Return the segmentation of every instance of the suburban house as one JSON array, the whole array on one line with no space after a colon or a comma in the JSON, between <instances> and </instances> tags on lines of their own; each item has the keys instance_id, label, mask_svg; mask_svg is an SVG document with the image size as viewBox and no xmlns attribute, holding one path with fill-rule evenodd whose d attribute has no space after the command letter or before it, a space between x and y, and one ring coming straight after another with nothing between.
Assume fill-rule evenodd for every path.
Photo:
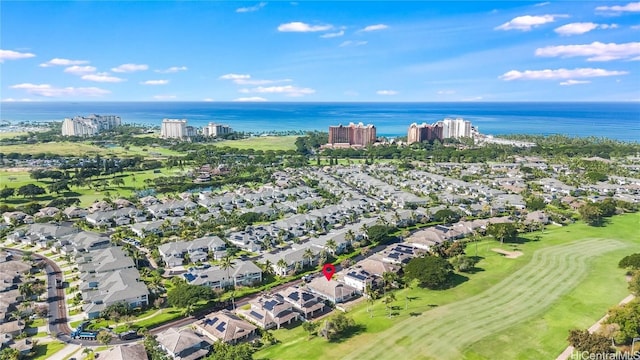
<instances>
[{"instance_id":1,"label":"suburban house","mask_svg":"<svg viewBox=\"0 0 640 360\"><path fill-rule=\"evenodd\" d=\"M244 310L238 310L237 313L258 326L263 329L269 329L274 327L279 328L283 325L299 319L299 313L293 310L293 305L290 303L285 301L279 296L263 296L250 301L250 309Z\"/></svg>"},{"instance_id":2,"label":"suburban house","mask_svg":"<svg viewBox=\"0 0 640 360\"><path fill-rule=\"evenodd\" d=\"M81 273L101 273L130 268L135 268L134 263L132 259L125 254L121 247L109 247L107 248L93 251L76 256L76 261L78 265L78 268Z\"/></svg>"},{"instance_id":3,"label":"suburban house","mask_svg":"<svg viewBox=\"0 0 640 360\"><path fill-rule=\"evenodd\" d=\"M81 279L82 283L80 287L84 304L83 309L90 320L99 316L101 311L111 305L122 302L126 303L132 308L147 306L149 302L148 298L149 292L145 284L139 278L139 273L137 269L126 269L102 273L86 273L81 275Z\"/></svg>"},{"instance_id":4,"label":"suburban house","mask_svg":"<svg viewBox=\"0 0 640 360\"><path fill-rule=\"evenodd\" d=\"M224 310L207 315L204 319L199 321L194 324L197 332L208 337L214 341L221 341L227 343L235 344L244 340L249 340L252 336L256 334L257 327L243 320L228 310Z\"/></svg>"},{"instance_id":5,"label":"suburban house","mask_svg":"<svg viewBox=\"0 0 640 360\"><path fill-rule=\"evenodd\" d=\"M84 304L83 308L90 320L99 316L101 311L114 303L125 302L131 307L143 307L149 304L148 296L149 292L145 284L140 279L140 275L131 258L127 256L120 247L110 247L105 249L90 252L77 257L78 268L81 273L80 278L81 282L80 289Z\"/></svg>"},{"instance_id":6,"label":"suburban house","mask_svg":"<svg viewBox=\"0 0 640 360\"><path fill-rule=\"evenodd\" d=\"M184 216L187 211L195 209L198 205L192 201L188 200L169 200L163 203L151 205L147 207L148 212L156 219L160 219L164 218L168 216Z\"/></svg>"},{"instance_id":7,"label":"suburban house","mask_svg":"<svg viewBox=\"0 0 640 360\"><path fill-rule=\"evenodd\" d=\"M132 359L139 360L149 360L145 349L143 345L135 343L136 344L115 345L117 346L109 347L107 350L98 352L96 355L101 360L128 360Z\"/></svg>"},{"instance_id":8,"label":"suburban house","mask_svg":"<svg viewBox=\"0 0 640 360\"><path fill-rule=\"evenodd\" d=\"M309 319L318 313L322 313L325 307L324 302L312 293L302 288L292 286L280 291L277 294L273 295L291 304L295 310L299 312L305 319Z\"/></svg>"},{"instance_id":9,"label":"suburban house","mask_svg":"<svg viewBox=\"0 0 640 360\"><path fill-rule=\"evenodd\" d=\"M60 251L64 254L79 253L83 253L98 249L102 249L112 246L109 237L93 232L81 231L59 239L55 246L60 248Z\"/></svg>"},{"instance_id":10,"label":"suburban house","mask_svg":"<svg viewBox=\"0 0 640 360\"><path fill-rule=\"evenodd\" d=\"M358 268L352 268L347 270L342 279L345 284L354 288L358 290L359 294L363 294L368 285L372 287L375 279L375 277L371 274L365 270Z\"/></svg>"},{"instance_id":11,"label":"suburban house","mask_svg":"<svg viewBox=\"0 0 640 360\"><path fill-rule=\"evenodd\" d=\"M250 261L234 260L230 269L223 269L218 266L215 266L204 269L195 269L183 274L184 278L192 285L202 285L209 286L213 288L224 288L230 286L251 286L262 282L262 270L256 265Z\"/></svg>"},{"instance_id":12,"label":"suburban house","mask_svg":"<svg viewBox=\"0 0 640 360\"><path fill-rule=\"evenodd\" d=\"M174 267L182 265L186 254L188 256L190 262L206 261L210 253L213 255L214 260L221 259L226 253L226 245L223 240L216 236L210 236L188 241L182 241L166 243L162 245L158 248L160 254L167 267Z\"/></svg>"},{"instance_id":13,"label":"suburban house","mask_svg":"<svg viewBox=\"0 0 640 360\"><path fill-rule=\"evenodd\" d=\"M187 328L179 330L176 328L170 328L158 334L156 338L160 346L172 359L179 360L197 360L203 358L208 355L212 344L205 338L197 334L192 330Z\"/></svg>"},{"instance_id":14,"label":"suburban house","mask_svg":"<svg viewBox=\"0 0 640 360\"><path fill-rule=\"evenodd\" d=\"M303 247L297 247L273 253L267 253L263 255L263 261L267 260L271 262L271 266L275 274L281 276L285 276L297 269L302 269L309 265L312 265L317 263L320 250L307 244ZM311 255L308 258L307 255Z\"/></svg>"},{"instance_id":15,"label":"suburban house","mask_svg":"<svg viewBox=\"0 0 640 360\"><path fill-rule=\"evenodd\" d=\"M323 277L318 277L311 280L307 285L308 290L322 298L334 303L340 303L348 301L353 297L357 296L358 292L356 288L333 280L328 281Z\"/></svg>"}]
</instances>

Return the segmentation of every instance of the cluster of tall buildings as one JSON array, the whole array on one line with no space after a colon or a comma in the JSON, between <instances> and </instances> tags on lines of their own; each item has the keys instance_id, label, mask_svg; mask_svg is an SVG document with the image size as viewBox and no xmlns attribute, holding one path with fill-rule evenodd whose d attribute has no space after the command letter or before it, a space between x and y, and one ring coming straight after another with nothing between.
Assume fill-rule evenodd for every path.
<instances>
[{"instance_id":1,"label":"cluster of tall buildings","mask_svg":"<svg viewBox=\"0 0 640 360\"><path fill-rule=\"evenodd\" d=\"M460 118L454 119L446 118L433 124L423 123L419 125L415 122L409 126L407 140L408 144L419 142L432 141L437 140L442 141L448 138L452 138L456 139L468 137L473 137L475 131L470 122Z\"/></svg>"},{"instance_id":2,"label":"cluster of tall buildings","mask_svg":"<svg viewBox=\"0 0 640 360\"><path fill-rule=\"evenodd\" d=\"M366 125L362 123L357 124L351 123L347 126L340 125L329 127L329 135L328 144L332 146L345 147L363 147L372 144L376 141L376 127L370 124Z\"/></svg>"},{"instance_id":3,"label":"cluster of tall buildings","mask_svg":"<svg viewBox=\"0 0 640 360\"><path fill-rule=\"evenodd\" d=\"M119 116L111 115L99 115L94 114L87 116L76 116L72 118L65 118L62 124L62 136L81 136L85 137L89 136L93 136L103 131L113 130L116 127L121 125L121 119Z\"/></svg>"},{"instance_id":4,"label":"cluster of tall buildings","mask_svg":"<svg viewBox=\"0 0 640 360\"><path fill-rule=\"evenodd\" d=\"M163 119L161 127L161 138L168 138L183 139L192 137L197 135L198 131L195 127L187 125L187 119ZM211 122L201 130L204 136L217 137L223 135L228 134L233 132L232 128L226 125L222 125Z\"/></svg>"}]
</instances>

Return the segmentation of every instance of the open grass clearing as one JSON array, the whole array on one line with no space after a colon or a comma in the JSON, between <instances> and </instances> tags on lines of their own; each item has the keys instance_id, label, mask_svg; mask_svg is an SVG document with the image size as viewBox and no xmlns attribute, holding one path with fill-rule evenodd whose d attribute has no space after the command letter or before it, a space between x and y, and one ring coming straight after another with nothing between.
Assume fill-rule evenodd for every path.
<instances>
[{"instance_id":1,"label":"open grass clearing","mask_svg":"<svg viewBox=\"0 0 640 360\"><path fill-rule=\"evenodd\" d=\"M275 330L274 334L281 343L257 352L256 359L280 359L303 358L307 359L344 358L346 354L359 359L378 357L382 359L399 358L405 359L422 358L444 359L452 357L460 359L539 359L554 358L567 346L566 339L569 329L576 327L587 327L603 316L607 309L620 301L627 293L624 272L616 267L619 259L631 252L640 251L640 238L637 233L640 213L614 217L607 227L593 228L580 223L566 227L549 229L542 236L541 241L528 241L518 246L524 255L516 259L508 259L490 250L498 244L494 241L483 241L478 244L478 254L482 259L477 266L483 270L459 278L459 285L451 289L440 291L421 289L404 289L396 292L396 315L390 319L384 305L379 299L373 307L373 318L367 313L367 303L358 304L348 312L357 323L365 327L364 332L334 343L318 338L307 340L307 336L300 326L293 329ZM534 314L529 313L512 315L521 302L527 301L528 287L541 288L550 289L553 300L536 309ZM430 324L432 320L442 325L441 316L470 331L471 339L465 340L466 332L461 337L445 336L443 345L437 344L444 337ZM468 307L473 305L468 299L482 300L481 294L489 295L499 289L502 295L511 290L511 302L505 304L484 300L485 308ZM465 324L477 317L489 317L504 326L497 328L469 328ZM570 267L574 278L559 276L564 285L559 287L557 281L543 269L552 267ZM531 276L525 286L517 283L505 287L503 281L517 272L525 276L525 271ZM467 250L468 255L475 255L475 244L470 244ZM532 266L526 265L534 261L543 268L531 271ZM442 353L433 353L430 348L445 347ZM513 316L519 317L514 323L508 319ZM390 349L403 349L399 355ZM457 334L461 329L448 328ZM533 240L535 233L525 235ZM506 319L506 324L501 318L502 313ZM476 339L479 334L486 337Z\"/></svg>"},{"instance_id":2,"label":"open grass clearing","mask_svg":"<svg viewBox=\"0 0 640 360\"><path fill-rule=\"evenodd\" d=\"M64 348L66 344L58 341L50 342L49 343L39 344L34 347L34 356L30 359L37 360L42 360L49 359L51 356Z\"/></svg>"},{"instance_id":3,"label":"open grass clearing","mask_svg":"<svg viewBox=\"0 0 640 360\"><path fill-rule=\"evenodd\" d=\"M239 149L249 149L266 151L271 150L296 150L295 141L300 136L261 136L259 137L252 137L247 139L233 140L226 140L214 143L215 146L221 146L219 147L227 146Z\"/></svg>"},{"instance_id":4,"label":"open grass clearing","mask_svg":"<svg viewBox=\"0 0 640 360\"><path fill-rule=\"evenodd\" d=\"M185 154L179 152L157 146L130 146L126 148L119 146L99 146L86 142L51 142L47 143L26 144L6 145L0 145L0 152L6 154L15 153L36 155L34 154L49 153L64 156L91 157L96 155L107 156L119 156L129 157L139 155L145 156L147 158L153 158L155 154L160 157L173 156L181 156Z\"/></svg>"}]
</instances>

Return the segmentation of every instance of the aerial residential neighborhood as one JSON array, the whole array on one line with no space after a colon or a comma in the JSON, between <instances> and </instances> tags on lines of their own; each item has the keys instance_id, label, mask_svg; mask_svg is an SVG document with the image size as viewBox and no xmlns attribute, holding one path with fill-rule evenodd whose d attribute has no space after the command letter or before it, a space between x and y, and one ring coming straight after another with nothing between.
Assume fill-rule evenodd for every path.
<instances>
[{"instance_id":1,"label":"aerial residential neighborhood","mask_svg":"<svg viewBox=\"0 0 640 360\"><path fill-rule=\"evenodd\" d=\"M384 305L382 317L401 316L398 309L409 308L411 296L403 300L393 295L405 284L414 262L429 256L446 258L460 274L477 269L478 242L499 241L494 247L483 245L481 251L515 259L522 254L517 244L505 249L500 243L514 241L518 233L526 236L572 225L588 204L614 204L617 213L635 210L640 200L640 178L634 155L608 163L619 175L608 176L608 181L579 181L579 174L590 171L583 168L606 162L600 158L585 158L577 165L526 153L494 161L473 162L397 161L351 161L347 163L297 167L277 166L264 181L162 195L155 191L142 191L141 195L98 199L91 203L42 207L32 214L17 210L4 212L4 267L12 270L2 274L6 290L2 292L4 345L28 355L34 345L21 335L29 329L23 315L35 313L33 306L44 306L43 287L19 292L26 275L42 277L42 267L33 262L35 254L53 260L61 274L54 287L64 294L63 326L55 329L70 329L68 341L83 346L140 339L137 333L150 330L155 345L145 345L148 355L158 350L174 358L205 358L219 341L235 346L247 343L268 348L279 341L271 332L290 331L307 322L321 324L334 314L364 307L372 319L377 298ZM334 262L339 270L328 280L317 269L328 262ZM138 351L133 345L118 345L108 351L119 356ZM47 336L59 337L48 322L40 326ZM38 297L31 307L22 311L25 296ZM405 302L404 307L389 306L395 302ZM232 169L241 163L223 165ZM561 180L574 179L569 185Z\"/></svg>"},{"instance_id":2,"label":"aerial residential neighborhood","mask_svg":"<svg viewBox=\"0 0 640 360\"><path fill-rule=\"evenodd\" d=\"M640 83L639 0L517 1L466 1L0 1L0 360L553 360L640 359Z\"/></svg>"}]
</instances>

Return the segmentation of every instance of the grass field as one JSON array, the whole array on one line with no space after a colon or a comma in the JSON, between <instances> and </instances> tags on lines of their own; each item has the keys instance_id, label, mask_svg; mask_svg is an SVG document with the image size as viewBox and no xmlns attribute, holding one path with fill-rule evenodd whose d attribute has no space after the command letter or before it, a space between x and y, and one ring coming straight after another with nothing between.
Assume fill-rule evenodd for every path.
<instances>
[{"instance_id":1,"label":"grass field","mask_svg":"<svg viewBox=\"0 0 640 360\"><path fill-rule=\"evenodd\" d=\"M485 241L479 244L478 255L484 257L477 266L484 270L459 278L460 285L444 291L433 291L421 289L406 289L396 292L397 315L389 319L384 305L379 301L373 306L373 319L367 312L367 303L360 303L349 312L356 322L364 327L363 333L332 343L316 337L310 340L300 326L290 330L278 330L273 333L281 343L256 353L256 359L314 359L329 358L364 359L553 359L567 346L566 339L569 329L577 327L586 328L599 319L607 310L628 294L623 271L617 268L618 259L632 252L640 250L640 237L637 233L640 214L631 214L614 218L606 227L594 228L581 224L547 230L540 241L529 241L516 246L525 254L517 259L507 259L489 249L496 247L496 241ZM472 244L467 253L474 255L475 249Z\"/></svg>"},{"instance_id":2,"label":"grass field","mask_svg":"<svg viewBox=\"0 0 640 360\"><path fill-rule=\"evenodd\" d=\"M115 175L124 179L124 184L122 187L114 186L108 186L103 190L90 189L85 186L79 187L71 187L72 193L63 194L66 196L79 196L81 202L80 206L87 206L98 200L100 200L107 196L107 191L114 198L121 196L129 196L137 189L141 189L146 187L144 180L151 179L163 176L169 176L180 175L183 171L177 168L171 169L162 168L160 173L156 173L152 170L133 172L127 172ZM0 170L0 186L5 186L15 188L28 184L34 184L46 188L52 181L48 179L42 181L36 181L30 178L29 172L25 171L16 171ZM0 203L5 203L13 206L31 202L29 198L26 199L21 196L15 196L6 200L0 201ZM36 197L32 200L44 203L52 200L57 195L47 194ZM112 176L94 178L93 182L97 183L102 179L110 181Z\"/></svg>"},{"instance_id":3,"label":"grass field","mask_svg":"<svg viewBox=\"0 0 640 360\"><path fill-rule=\"evenodd\" d=\"M57 341L44 344L39 344L34 347L35 353L31 359L36 360L42 360L49 359L52 355L61 350L65 347L64 343Z\"/></svg>"},{"instance_id":4,"label":"grass field","mask_svg":"<svg viewBox=\"0 0 640 360\"><path fill-rule=\"evenodd\" d=\"M141 155L147 158L154 158L153 154L155 153L159 156L180 156L184 154L172 150L159 147L144 147L130 146L128 150L120 146L110 147L101 147L87 143L77 142L52 142L48 143L42 143L23 145L0 145L0 152L7 154L11 153L30 154L50 153L65 156L94 156L98 154L102 156L130 156Z\"/></svg>"},{"instance_id":5,"label":"grass field","mask_svg":"<svg viewBox=\"0 0 640 360\"><path fill-rule=\"evenodd\" d=\"M26 135L28 133L26 132L0 132L0 139L11 138L17 137L18 136Z\"/></svg>"},{"instance_id":6,"label":"grass field","mask_svg":"<svg viewBox=\"0 0 640 360\"><path fill-rule=\"evenodd\" d=\"M237 140L227 140L214 143L217 146L227 146L240 149L250 149L267 151L270 150L296 150L295 142L298 136L267 136L265 137L255 137L247 139Z\"/></svg>"}]
</instances>

